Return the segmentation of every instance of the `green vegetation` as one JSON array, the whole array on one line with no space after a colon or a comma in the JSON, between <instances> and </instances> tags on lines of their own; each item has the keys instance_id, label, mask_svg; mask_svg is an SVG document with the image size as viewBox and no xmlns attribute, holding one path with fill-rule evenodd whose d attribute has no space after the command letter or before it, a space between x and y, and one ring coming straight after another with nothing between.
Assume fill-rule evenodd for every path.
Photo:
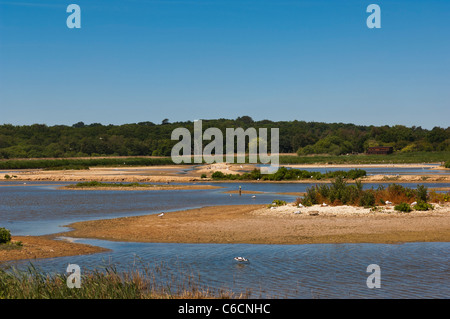
<instances>
[{"instance_id":1,"label":"green vegetation","mask_svg":"<svg viewBox=\"0 0 450 319\"><path fill-rule=\"evenodd\" d=\"M118 158L99 158L97 159L57 159L49 160L51 159L31 160L12 160L0 161L0 169L62 169L66 168L73 169L78 169L101 166L105 167L136 166L172 165L173 165L171 158L128 158L124 159Z\"/></svg>"},{"instance_id":2,"label":"green vegetation","mask_svg":"<svg viewBox=\"0 0 450 319\"><path fill-rule=\"evenodd\" d=\"M450 157L450 151L445 151L433 152L399 152L388 155L372 155L360 154L338 155L322 155L300 156L287 156L289 155L280 156L280 163L285 165L290 164L394 164L423 163L429 163L442 162L448 160Z\"/></svg>"},{"instance_id":3,"label":"green vegetation","mask_svg":"<svg viewBox=\"0 0 450 319\"><path fill-rule=\"evenodd\" d=\"M416 205L414 207L415 210L420 211L425 211L434 209L433 205L430 204L422 200L418 200Z\"/></svg>"},{"instance_id":4,"label":"green vegetation","mask_svg":"<svg viewBox=\"0 0 450 319\"><path fill-rule=\"evenodd\" d=\"M205 174L201 174L201 178L204 179L202 178L207 178L207 175Z\"/></svg>"},{"instance_id":5,"label":"green vegetation","mask_svg":"<svg viewBox=\"0 0 450 319\"><path fill-rule=\"evenodd\" d=\"M194 123L190 121L171 123L166 119L160 124L148 122L119 125L104 125L97 123L87 124L80 122L70 126L63 125L49 126L42 124L15 126L8 124L0 125L0 158L8 159L17 158L59 158L96 156L170 156L172 147L179 141L171 141L171 133L176 128L183 127L188 129L193 133ZM409 163L408 154L439 152L447 152L447 157L439 161L448 161L450 149L450 128L435 127L429 130L418 127L406 127L401 125L389 126L362 126L353 124L294 121L284 121L274 122L269 120L255 121L250 116L242 116L234 120L226 119L203 120L203 130L212 127L219 128L225 134L226 128L272 128L279 128L279 153L297 153L302 156L302 161L310 161L308 154L328 154L333 156L346 154L363 153L371 146L392 146L396 153L405 155L404 160ZM424 159L431 158L434 162L438 156L423 155ZM388 162L398 154L388 156ZM210 141L203 141L203 146L207 145Z\"/></svg>"},{"instance_id":6,"label":"green vegetation","mask_svg":"<svg viewBox=\"0 0 450 319\"><path fill-rule=\"evenodd\" d=\"M448 162L445 162L444 167L446 168L450 168L450 161L446 161Z\"/></svg>"},{"instance_id":7,"label":"green vegetation","mask_svg":"<svg viewBox=\"0 0 450 319\"><path fill-rule=\"evenodd\" d=\"M286 201L276 199L272 201L272 205L271 203L268 207L281 206L285 206L287 204Z\"/></svg>"},{"instance_id":8,"label":"green vegetation","mask_svg":"<svg viewBox=\"0 0 450 319\"><path fill-rule=\"evenodd\" d=\"M215 180L255 180L272 181L295 180L313 179L316 180L327 179L339 177L350 179L355 179L366 176L366 171L358 169L354 169L347 171L338 171L328 172L324 174L319 172L312 172L304 170L294 169L288 169L284 167L280 167L276 173L270 174L262 174L258 168L249 173L239 174L225 174L219 171L214 172L211 176Z\"/></svg>"},{"instance_id":9,"label":"green vegetation","mask_svg":"<svg viewBox=\"0 0 450 319\"><path fill-rule=\"evenodd\" d=\"M5 228L1 227L0 228L0 244L5 244L10 242L11 240L11 235L9 230Z\"/></svg>"},{"instance_id":10,"label":"green vegetation","mask_svg":"<svg viewBox=\"0 0 450 319\"><path fill-rule=\"evenodd\" d=\"M40 271L30 264L27 270L20 270L13 268L7 271L0 269L0 299L161 299L184 298L190 299L203 298L228 298L232 299L247 298L249 294L235 294L228 290L218 290L213 291L196 283L196 279L191 275L185 275L179 280L164 274L164 266L156 266L150 270L147 266L143 269L133 269L119 273L114 267L108 267L103 271L98 270L84 271L81 275L81 288L68 288L67 284L68 274L47 274Z\"/></svg>"},{"instance_id":11,"label":"green vegetation","mask_svg":"<svg viewBox=\"0 0 450 319\"><path fill-rule=\"evenodd\" d=\"M412 210L411 206L409 205L411 204L405 203L401 203L395 206L394 207L395 210L403 212L411 212Z\"/></svg>"},{"instance_id":12,"label":"green vegetation","mask_svg":"<svg viewBox=\"0 0 450 319\"><path fill-rule=\"evenodd\" d=\"M416 201L419 203L425 203L429 197L427 188L422 185L418 185L416 190L396 184L391 184L386 188L381 185L376 189L372 188L363 191L362 184L359 180L353 185L349 185L343 178L339 176L330 184L322 184L307 188L304 198L297 198L297 204L301 203L306 206L325 203L332 205L348 205L370 207L380 204L384 205L388 201L395 203L404 203Z\"/></svg>"}]
</instances>

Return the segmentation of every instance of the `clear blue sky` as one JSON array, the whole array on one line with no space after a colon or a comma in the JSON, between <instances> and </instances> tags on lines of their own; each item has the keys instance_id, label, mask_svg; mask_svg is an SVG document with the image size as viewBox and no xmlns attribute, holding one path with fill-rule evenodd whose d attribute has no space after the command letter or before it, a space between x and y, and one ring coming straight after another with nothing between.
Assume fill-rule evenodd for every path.
<instances>
[{"instance_id":1,"label":"clear blue sky","mask_svg":"<svg viewBox=\"0 0 450 319\"><path fill-rule=\"evenodd\" d=\"M0 1L0 124L7 123L18 125L37 123L70 125L79 121L87 123L118 124L151 121L158 123L166 117L172 122L197 119L230 118L247 115L257 120L295 120L354 123L365 125L413 125L431 128L435 126L448 127L450 120L450 0L419 1L343 0L277 0L149 0L119 1L78 0ZM366 25L366 6L376 2L381 8L381 29L369 29ZM66 7L74 2L81 7L81 29L69 29L66 25Z\"/></svg>"}]
</instances>

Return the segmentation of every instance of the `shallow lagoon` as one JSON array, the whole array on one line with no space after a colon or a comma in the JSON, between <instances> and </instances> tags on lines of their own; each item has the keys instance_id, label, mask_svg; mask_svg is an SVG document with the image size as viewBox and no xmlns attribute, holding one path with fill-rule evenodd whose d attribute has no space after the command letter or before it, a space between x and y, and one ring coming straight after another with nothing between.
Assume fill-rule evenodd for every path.
<instances>
[{"instance_id":1,"label":"shallow lagoon","mask_svg":"<svg viewBox=\"0 0 450 319\"><path fill-rule=\"evenodd\" d=\"M252 291L251 297L302 298L450 298L450 243L411 243L395 245L379 244L335 244L289 245L128 243L81 239L75 241L109 248L113 251L90 255L66 257L37 260L32 262L45 271L64 272L68 263L75 263L86 269L101 267L111 263L124 270L134 266L150 266L164 263L166 275L181 279L183 273L193 274L200 284L213 288L229 288L236 292ZM274 199L294 200L295 196L278 195L277 192L301 192L312 184L234 183L220 183L226 189L171 191L77 191L59 190L58 187L67 183L41 182L29 183L25 186L15 182L11 187L0 187L0 224L10 229L14 235L39 235L65 231L64 225L76 221L156 213L212 205L249 204L268 204ZM366 269L369 264L378 264L381 268L382 288L369 290L366 285L367 276ZM240 184L244 190L264 191L269 193L256 195L254 199L248 194L230 196L222 191L237 189ZM250 264L239 264L232 259L237 255L249 258ZM29 261L6 263L25 268ZM448 184L437 184L447 188Z\"/></svg>"}]
</instances>

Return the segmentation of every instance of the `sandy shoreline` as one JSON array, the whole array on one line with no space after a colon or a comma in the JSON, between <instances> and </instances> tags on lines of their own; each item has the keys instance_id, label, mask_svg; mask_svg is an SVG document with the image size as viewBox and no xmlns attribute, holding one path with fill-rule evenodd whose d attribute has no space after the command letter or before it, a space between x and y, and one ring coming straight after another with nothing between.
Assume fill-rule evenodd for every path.
<instances>
[{"instance_id":1,"label":"sandy shoreline","mask_svg":"<svg viewBox=\"0 0 450 319\"><path fill-rule=\"evenodd\" d=\"M108 251L104 248L55 239L60 237L85 238L130 242L191 243L210 243L285 244L374 243L435 242L450 242L450 205L437 205L434 211L403 213L395 212L392 206L379 207L376 212L367 208L346 206L322 207L318 205L300 208L290 204L284 206L270 208L266 205L242 205L216 206L165 213L164 217L159 217L155 214L149 215L77 222L69 225L71 231L45 236L13 236L13 241L22 241L23 247L19 249L5 250L0 249L0 261L57 257L89 254Z\"/></svg>"},{"instance_id":2,"label":"sandy shoreline","mask_svg":"<svg viewBox=\"0 0 450 319\"><path fill-rule=\"evenodd\" d=\"M97 187L74 187L73 185L63 186L57 189L70 190L90 190L94 191L96 190L131 191L144 191L167 190L201 190L218 189L223 188L219 186L203 185L150 185L147 187L142 186L134 187L122 187L118 186L112 187L103 186Z\"/></svg>"},{"instance_id":3,"label":"sandy shoreline","mask_svg":"<svg viewBox=\"0 0 450 319\"><path fill-rule=\"evenodd\" d=\"M84 244L68 242L70 241L52 239L50 236L12 236L12 243L21 241L23 246L20 248L4 250L5 249L0 248L0 262L5 261L9 261L27 259L52 258L57 257L81 255L91 254L101 252L108 251L108 249Z\"/></svg>"},{"instance_id":4,"label":"sandy shoreline","mask_svg":"<svg viewBox=\"0 0 450 319\"><path fill-rule=\"evenodd\" d=\"M450 241L450 206L437 207L434 211L424 212L398 213L391 207L375 212L361 207L340 206L336 207L326 207L314 206L300 209L291 205L270 209L262 205L239 205L237 206L219 206L166 213L163 217L152 215L80 222L69 225L73 230L63 234L67 236L81 238L92 238L116 241L147 242L180 243L236 243L259 244L300 244L323 243L384 243ZM301 214L294 213L301 210Z\"/></svg>"}]
</instances>

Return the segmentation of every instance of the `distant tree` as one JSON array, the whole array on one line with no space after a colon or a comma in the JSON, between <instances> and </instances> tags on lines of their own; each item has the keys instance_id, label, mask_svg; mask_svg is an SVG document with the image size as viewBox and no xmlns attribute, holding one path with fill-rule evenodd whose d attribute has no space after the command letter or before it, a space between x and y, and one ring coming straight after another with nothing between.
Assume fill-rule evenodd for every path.
<instances>
[{"instance_id":1,"label":"distant tree","mask_svg":"<svg viewBox=\"0 0 450 319\"><path fill-rule=\"evenodd\" d=\"M77 128L81 128L85 127L85 126L84 122L80 122L73 124L72 127Z\"/></svg>"},{"instance_id":2,"label":"distant tree","mask_svg":"<svg viewBox=\"0 0 450 319\"><path fill-rule=\"evenodd\" d=\"M249 124L255 123L254 122L254 120L249 116L241 116L243 117L239 117L235 120L238 122L242 122L248 125Z\"/></svg>"},{"instance_id":3,"label":"distant tree","mask_svg":"<svg viewBox=\"0 0 450 319\"><path fill-rule=\"evenodd\" d=\"M170 124L169 121L169 119L164 119L161 124L163 125Z\"/></svg>"}]
</instances>

